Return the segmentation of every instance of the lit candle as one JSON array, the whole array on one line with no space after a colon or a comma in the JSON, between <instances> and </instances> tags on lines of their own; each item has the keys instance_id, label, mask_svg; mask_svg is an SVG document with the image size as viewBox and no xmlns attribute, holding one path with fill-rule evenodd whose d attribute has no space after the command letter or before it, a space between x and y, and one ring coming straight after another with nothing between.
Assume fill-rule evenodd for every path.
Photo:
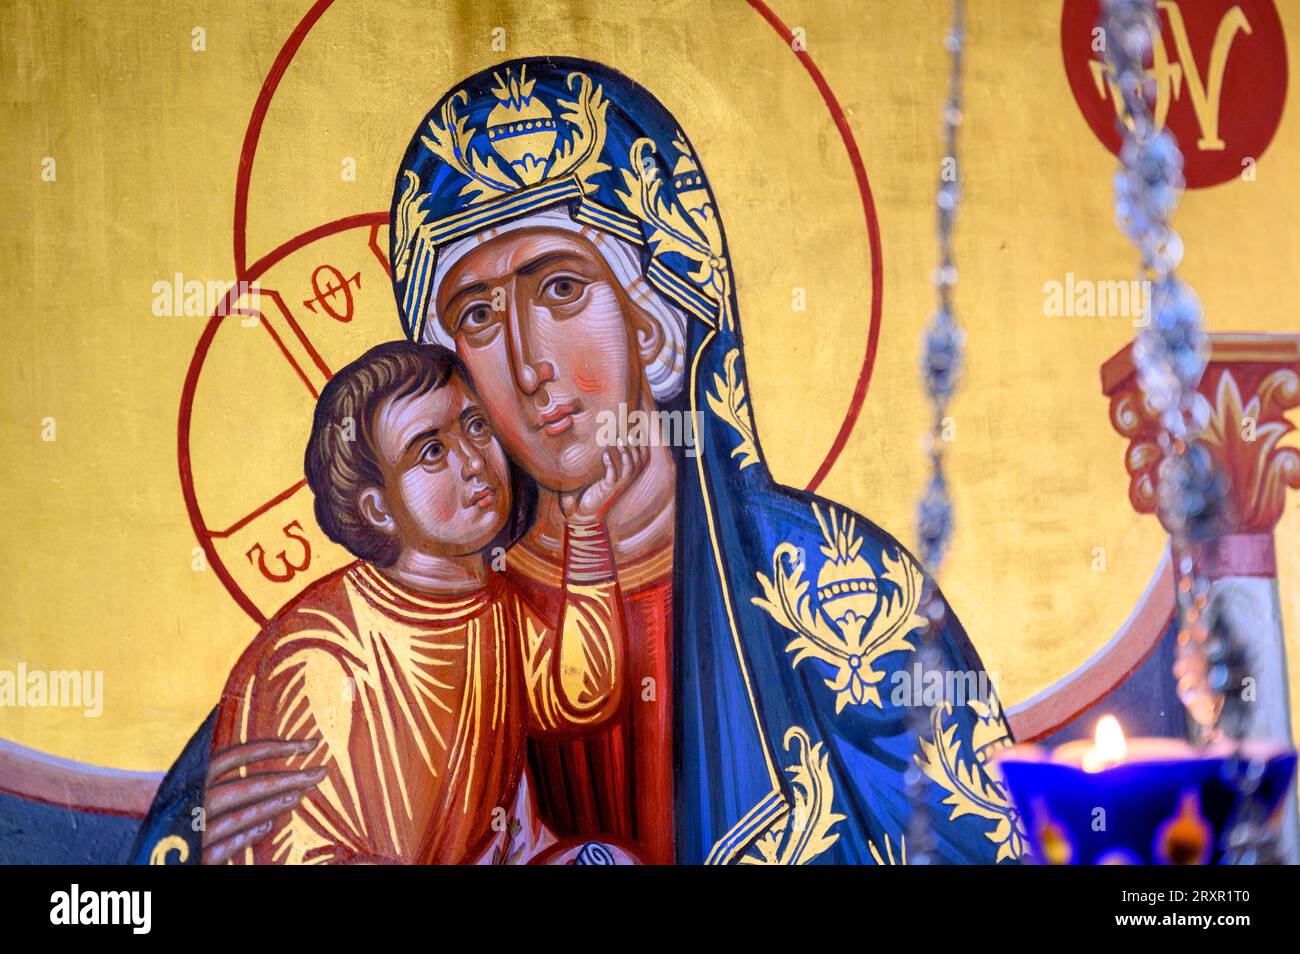
<instances>
[{"instance_id":1,"label":"lit candle","mask_svg":"<svg viewBox=\"0 0 1300 954\"><path fill-rule=\"evenodd\" d=\"M1086 772L1094 773L1121 763L1125 758L1127 747L1122 727L1115 716L1107 714L1097 722L1093 746L1084 753L1081 765Z\"/></svg>"},{"instance_id":2,"label":"lit candle","mask_svg":"<svg viewBox=\"0 0 1300 954\"><path fill-rule=\"evenodd\" d=\"M1126 738L1118 719L1107 714L1098 721L1092 738L1070 741L1050 750L1040 745L1019 745L1003 751L997 761L1010 794L1015 802L1035 860L1051 864L1098 864L1121 863L1195 864L1214 863L1222 854L1221 838L1240 800L1225 763L1233 752L1226 744L1198 749L1180 738ZM1243 748L1245 757L1263 762L1264 771L1257 795L1271 812L1286 792L1297 760L1293 749L1254 740Z\"/></svg>"},{"instance_id":3,"label":"lit candle","mask_svg":"<svg viewBox=\"0 0 1300 954\"><path fill-rule=\"evenodd\" d=\"M1157 762L1167 762L1196 758L1200 752L1186 740L1166 737L1150 737L1127 739L1121 724L1114 715L1106 714L1097 721L1092 739L1075 740L1061 744L1048 753L1040 747L1020 747L1023 754L1032 750L1055 763L1075 766L1092 775L1122 765Z\"/></svg>"}]
</instances>

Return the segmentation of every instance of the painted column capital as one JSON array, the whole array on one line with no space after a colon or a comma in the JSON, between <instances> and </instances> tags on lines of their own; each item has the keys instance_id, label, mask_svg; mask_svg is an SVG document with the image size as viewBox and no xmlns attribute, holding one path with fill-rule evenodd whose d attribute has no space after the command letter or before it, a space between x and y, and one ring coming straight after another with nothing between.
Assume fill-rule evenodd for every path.
<instances>
[{"instance_id":1,"label":"painted column capital","mask_svg":"<svg viewBox=\"0 0 1300 954\"><path fill-rule=\"evenodd\" d=\"M1284 510L1287 488L1300 488L1300 450L1279 444L1296 427L1285 415L1300 404L1300 335L1238 334L1211 334L1209 360L1197 392L1207 424L1200 438L1229 482L1227 527L1213 557L1225 563L1218 575L1261 575L1273 565L1271 535ZM1157 412L1146 403L1139 387L1129 344L1110 359L1101 368L1102 391L1110 400L1110 422L1129 442L1124 461L1130 477L1129 498L1138 513L1156 513L1159 470L1165 458L1158 442L1160 427Z\"/></svg>"}]
</instances>

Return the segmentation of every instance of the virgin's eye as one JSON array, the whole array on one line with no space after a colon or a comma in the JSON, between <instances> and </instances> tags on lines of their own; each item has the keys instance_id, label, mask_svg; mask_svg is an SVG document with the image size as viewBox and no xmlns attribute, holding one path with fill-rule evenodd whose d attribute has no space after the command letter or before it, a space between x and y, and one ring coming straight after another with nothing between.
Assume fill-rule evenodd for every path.
<instances>
[{"instance_id":1,"label":"virgin's eye","mask_svg":"<svg viewBox=\"0 0 1300 954\"><path fill-rule=\"evenodd\" d=\"M445 450L443 446L440 442L435 441L428 443L422 451L419 459L420 463L437 463L443 458Z\"/></svg>"},{"instance_id":2,"label":"virgin's eye","mask_svg":"<svg viewBox=\"0 0 1300 954\"><path fill-rule=\"evenodd\" d=\"M493 320L493 309L486 303L476 303L467 307L461 314L459 322L459 327L464 330L472 332L487 327Z\"/></svg>"},{"instance_id":3,"label":"virgin's eye","mask_svg":"<svg viewBox=\"0 0 1300 954\"><path fill-rule=\"evenodd\" d=\"M478 439L490 436L490 429L485 419L477 416L470 419L466 426L466 431L470 437Z\"/></svg>"},{"instance_id":4,"label":"virgin's eye","mask_svg":"<svg viewBox=\"0 0 1300 954\"><path fill-rule=\"evenodd\" d=\"M542 290L543 297L549 301L557 303L569 303L580 297L586 284L573 276L561 275L552 278L545 283Z\"/></svg>"}]
</instances>

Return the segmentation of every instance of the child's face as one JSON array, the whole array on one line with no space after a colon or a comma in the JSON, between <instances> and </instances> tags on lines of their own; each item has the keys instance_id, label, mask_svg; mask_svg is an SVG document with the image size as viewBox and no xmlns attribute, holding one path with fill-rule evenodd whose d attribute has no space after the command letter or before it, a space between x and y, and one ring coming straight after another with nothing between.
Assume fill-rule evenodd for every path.
<instances>
[{"instance_id":1,"label":"child's face","mask_svg":"<svg viewBox=\"0 0 1300 954\"><path fill-rule=\"evenodd\" d=\"M387 400L375 413L372 436L384 481L381 506L390 523L383 529L397 533L404 549L416 549L434 556L461 556L483 550L504 526L511 504L507 460L475 398L456 374L442 387L421 395Z\"/></svg>"}]
</instances>

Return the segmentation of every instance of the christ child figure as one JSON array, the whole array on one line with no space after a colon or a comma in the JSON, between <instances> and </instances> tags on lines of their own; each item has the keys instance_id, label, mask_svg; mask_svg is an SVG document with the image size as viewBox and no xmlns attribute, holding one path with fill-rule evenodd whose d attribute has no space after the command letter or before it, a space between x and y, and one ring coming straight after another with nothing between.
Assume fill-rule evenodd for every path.
<instances>
[{"instance_id":1,"label":"christ child figure","mask_svg":"<svg viewBox=\"0 0 1300 954\"><path fill-rule=\"evenodd\" d=\"M604 514L646 463L647 447L611 447L600 480L565 497L565 590L558 620L543 618L500 573L508 525L519 520L517 479L454 354L439 346L393 342L376 347L334 376L321 393L304 463L323 532L350 551L356 561L314 583L269 621L242 656L227 681L214 730L213 753L258 739L316 740L290 767L316 770L322 781L312 792L286 794L279 815L252 826L227 860L237 863L450 863L529 860L555 842L537 818L526 776L525 737L571 737L601 726L619 709L626 676L622 606Z\"/></svg>"}]
</instances>

